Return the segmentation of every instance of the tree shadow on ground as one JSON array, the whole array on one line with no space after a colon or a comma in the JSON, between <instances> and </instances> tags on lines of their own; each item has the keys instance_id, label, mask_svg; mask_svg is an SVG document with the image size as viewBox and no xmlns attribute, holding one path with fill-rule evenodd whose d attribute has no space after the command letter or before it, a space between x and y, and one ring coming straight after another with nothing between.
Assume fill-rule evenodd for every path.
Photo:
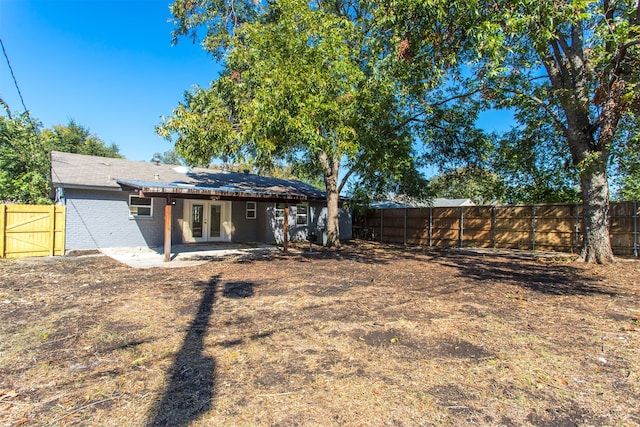
<instances>
[{"instance_id":1,"label":"tree shadow on ground","mask_svg":"<svg viewBox=\"0 0 640 427\"><path fill-rule=\"evenodd\" d=\"M163 396L156 404L151 413L147 426L187 426L211 408L214 397L215 375L215 360L203 354L204 340L209 323L209 319L215 300L215 292L220 279L219 276L214 276L207 282L196 283L205 289L197 312L189 328L181 349L177 354L169 374L169 382Z\"/></svg>"},{"instance_id":2,"label":"tree shadow on ground","mask_svg":"<svg viewBox=\"0 0 640 427\"><path fill-rule=\"evenodd\" d=\"M599 279L588 274L588 270L566 263L542 262L529 258L524 258L521 254L493 256L486 256L462 253L451 252L434 257L434 261L444 266L453 267L460 271L458 276L482 282L500 282L519 286L542 294L563 296L578 295L603 295L616 296L615 292Z\"/></svg>"}]
</instances>

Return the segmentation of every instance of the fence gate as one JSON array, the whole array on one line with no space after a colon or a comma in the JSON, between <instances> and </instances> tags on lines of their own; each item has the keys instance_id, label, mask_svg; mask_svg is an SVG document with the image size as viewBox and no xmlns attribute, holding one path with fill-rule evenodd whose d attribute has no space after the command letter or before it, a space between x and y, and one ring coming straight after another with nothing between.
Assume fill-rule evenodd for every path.
<instances>
[{"instance_id":1,"label":"fence gate","mask_svg":"<svg viewBox=\"0 0 640 427\"><path fill-rule=\"evenodd\" d=\"M7 258L64 255L65 217L65 207L50 205L2 205L0 207L0 258Z\"/></svg>"}]
</instances>

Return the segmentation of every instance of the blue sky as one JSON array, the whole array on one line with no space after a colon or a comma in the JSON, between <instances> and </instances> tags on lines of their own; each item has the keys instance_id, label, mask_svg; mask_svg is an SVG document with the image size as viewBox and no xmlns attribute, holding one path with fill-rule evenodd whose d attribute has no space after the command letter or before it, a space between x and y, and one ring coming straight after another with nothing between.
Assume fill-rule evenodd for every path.
<instances>
[{"instance_id":1,"label":"blue sky","mask_svg":"<svg viewBox=\"0 0 640 427\"><path fill-rule=\"evenodd\" d=\"M69 118L86 127L108 144L115 143L127 159L149 161L155 152L163 152L173 148L172 144L156 135L154 129L163 115L167 117L183 98L183 93L195 85L206 86L219 75L220 68L202 48L188 39L181 39L176 46L171 46L170 0L0 0L0 34L27 108L47 129L57 124L67 125ZM0 57L0 96L14 112L24 110L4 56ZM513 122L500 112L486 112L480 122L487 130L507 130Z\"/></svg>"},{"instance_id":2,"label":"blue sky","mask_svg":"<svg viewBox=\"0 0 640 427\"><path fill-rule=\"evenodd\" d=\"M156 135L154 129L163 116L169 116L183 96L184 91L196 85L205 86L217 77L220 68L203 50L188 39L181 39L176 46L171 46L169 1L163 0L61 0L0 0L0 34L27 108L46 127L67 123L71 119L88 128L108 144L115 143L127 159L149 161L154 153L173 149L172 144ZM0 96L14 112L24 110L4 56L0 58Z\"/></svg>"}]
</instances>

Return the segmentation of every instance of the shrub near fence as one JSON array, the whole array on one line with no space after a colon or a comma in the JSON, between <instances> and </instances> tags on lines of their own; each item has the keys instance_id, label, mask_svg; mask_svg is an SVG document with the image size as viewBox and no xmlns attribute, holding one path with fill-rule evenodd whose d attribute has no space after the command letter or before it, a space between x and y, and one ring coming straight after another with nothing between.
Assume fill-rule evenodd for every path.
<instances>
[{"instance_id":1,"label":"shrub near fence","mask_svg":"<svg viewBox=\"0 0 640 427\"><path fill-rule=\"evenodd\" d=\"M11 258L33 256L43 256L64 255L65 247L65 207L50 205L10 205L0 204L0 258Z\"/></svg>"},{"instance_id":2,"label":"shrub near fence","mask_svg":"<svg viewBox=\"0 0 640 427\"><path fill-rule=\"evenodd\" d=\"M370 210L354 224L354 236L390 243L397 243L444 248L455 247L483 247L568 252L579 252L582 242L582 206L578 204L549 204L551 205L442 207L426 208L401 208ZM638 217L640 213L637 202L611 202L610 207L610 237L613 250L616 255L638 255Z\"/></svg>"}]
</instances>

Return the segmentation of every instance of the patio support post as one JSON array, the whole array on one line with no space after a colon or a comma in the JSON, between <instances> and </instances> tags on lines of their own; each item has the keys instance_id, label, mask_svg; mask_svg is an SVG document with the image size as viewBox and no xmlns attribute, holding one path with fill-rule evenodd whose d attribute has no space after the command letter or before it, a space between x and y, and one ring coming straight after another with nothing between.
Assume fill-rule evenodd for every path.
<instances>
[{"instance_id":1,"label":"patio support post","mask_svg":"<svg viewBox=\"0 0 640 427\"><path fill-rule=\"evenodd\" d=\"M285 202L284 213L283 234L284 234L283 251L285 253L287 253L288 247L288 243L289 235L288 231L289 213L289 204Z\"/></svg>"},{"instance_id":2,"label":"patio support post","mask_svg":"<svg viewBox=\"0 0 640 427\"><path fill-rule=\"evenodd\" d=\"M165 208L164 229L164 255L163 262L169 262L171 258L171 232L172 210L172 201L167 197Z\"/></svg>"}]
</instances>

